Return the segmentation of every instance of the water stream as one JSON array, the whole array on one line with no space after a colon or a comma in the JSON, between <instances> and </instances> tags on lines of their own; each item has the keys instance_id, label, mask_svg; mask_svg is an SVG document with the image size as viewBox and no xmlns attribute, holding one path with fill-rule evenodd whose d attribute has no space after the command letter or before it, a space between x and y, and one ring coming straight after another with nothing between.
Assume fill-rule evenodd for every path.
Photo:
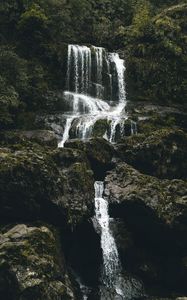
<instances>
[{"instance_id":1,"label":"water stream","mask_svg":"<svg viewBox=\"0 0 187 300\"><path fill-rule=\"evenodd\" d=\"M122 271L117 248L115 241L110 229L110 220L108 212L108 201L103 198L104 187L104 183L96 180L95 185L95 216L99 226L101 237L101 246L103 253L103 263L102 278L101 280L102 284L100 290L101 296L101 300L108 299L125 299L125 296L123 292L122 285Z\"/></svg>"},{"instance_id":2,"label":"water stream","mask_svg":"<svg viewBox=\"0 0 187 300\"><path fill-rule=\"evenodd\" d=\"M121 129L124 122L123 122L127 117L125 113L126 100L125 83L125 67L124 60L120 58L117 53L108 53L104 48L91 46L91 47L75 45L68 45L68 56L66 82L67 89L64 93L64 99L70 109L70 114L65 123L62 139L59 143L59 147L63 147L65 143L70 137L70 132L72 127L75 126L76 128L77 137L83 139L91 137L94 126L98 120L106 120L110 126L110 130L105 134L105 138L112 143L114 143L116 138L116 129L119 124Z\"/></svg>"},{"instance_id":3,"label":"water stream","mask_svg":"<svg viewBox=\"0 0 187 300\"><path fill-rule=\"evenodd\" d=\"M70 111L65 116L65 121L62 139L59 143L59 147L64 147L65 142L71 138L71 131L73 128L77 138L84 139L91 137L94 126L98 120L105 120L109 123L110 130L104 133L104 138L112 143L116 142L117 129L122 138L124 131L124 123L127 118L125 111L126 102L125 79L125 64L123 59L121 59L117 53L108 53L103 47L69 45L68 50L68 54L66 84L67 89L64 93L64 99ZM103 197L104 189L104 183L100 181L96 181L94 186L95 188L95 225L99 231L101 238L101 245L103 256L103 262L100 279L99 296L99 300L128 300L135 299L140 289L135 279L129 279L123 274L118 251L114 237L110 227L111 220L108 211L108 201ZM79 280L78 280L84 299L88 299L88 293L90 290ZM137 134L137 127L135 122L131 122L131 134Z\"/></svg>"}]
</instances>

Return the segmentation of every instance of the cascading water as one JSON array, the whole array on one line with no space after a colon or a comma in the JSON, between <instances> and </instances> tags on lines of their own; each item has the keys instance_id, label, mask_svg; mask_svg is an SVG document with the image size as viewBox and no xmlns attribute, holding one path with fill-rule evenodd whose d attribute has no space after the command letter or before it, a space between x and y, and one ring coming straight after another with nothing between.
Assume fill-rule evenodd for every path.
<instances>
[{"instance_id":1,"label":"cascading water","mask_svg":"<svg viewBox=\"0 0 187 300\"><path fill-rule=\"evenodd\" d=\"M90 46L92 47L73 45L69 45L68 50L67 72L66 85L67 89L64 93L64 99L69 110L63 122L64 132L59 147L63 147L65 143L71 136L72 129L75 128L76 137L83 139L91 137L94 126L98 120L106 120L111 127L104 135L104 137L113 144L116 140L117 130L122 138L124 131L124 123L127 118L125 111L126 102L125 79L125 69L124 60L120 58L117 53L108 53L104 48ZM100 281L99 300L131 300L139 297L141 288L135 279L129 278L123 274L117 248L114 237L110 228L111 220L108 213L108 201L103 197L104 187L104 182L97 181L95 184L95 220L101 236L101 246L103 254L103 263ZM91 290L78 280L84 299L88 299ZM136 134L137 128L135 123L131 123L131 130L132 134Z\"/></svg>"},{"instance_id":2,"label":"cascading water","mask_svg":"<svg viewBox=\"0 0 187 300\"><path fill-rule=\"evenodd\" d=\"M66 81L67 91L64 92L64 99L72 114L68 117L64 127L64 131L62 140L59 144L59 147L63 147L67 139L69 139L71 127L76 123L76 133L78 138L85 139L91 137L92 131L96 122L101 119L106 119L110 127L110 129L104 137L114 144L116 136L116 130L119 124L121 129L123 125L122 119L125 120L126 116L124 111L126 103L125 81L124 76L125 71L124 60L121 59L117 53L108 53L104 48L91 46L92 47L73 45L69 45L68 48L67 76Z\"/></svg>"},{"instance_id":3,"label":"cascading water","mask_svg":"<svg viewBox=\"0 0 187 300\"><path fill-rule=\"evenodd\" d=\"M108 202L103 197L104 186L103 182L97 181L95 184L95 216L98 223L101 234L101 246L103 253L103 264L102 281L102 285L100 290L101 296L101 300L108 299L114 300L121 299L125 299L122 289L121 284L121 267L117 247L113 236L110 230L110 221L108 211Z\"/></svg>"},{"instance_id":4,"label":"cascading water","mask_svg":"<svg viewBox=\"0 0 187 300\"><path fill-rule=\"evenodd\" d=\"M83 46L73 45L69 45L68 48L68 53L67 74L67 89L68 91L72 91L76 93L80 93L87 94L89 93L89 86L91 79L91 51L89 47Z\"/></svg>"},{"instance_id":5,"label":"cascading water","mask_svg":"<svg viewBox=\"0 0 187 300\"><path fill-rule=\"evenodd\" d=\"M110 224L115 220L109 217L108 208L108 199L103 198L104 188L104 183L100 181L96 181L94 186L95 188L95 220L94 225L97 232L99 230L101 237L101 246L103 254L103 263L101 281L99 295L100 293L100 300L125 300L140 299L143 294L142 284L136 279L128 276L122 272L122 269L119 257L117 246L112 232L110 228Z\"/></svg>"}]
</instances>

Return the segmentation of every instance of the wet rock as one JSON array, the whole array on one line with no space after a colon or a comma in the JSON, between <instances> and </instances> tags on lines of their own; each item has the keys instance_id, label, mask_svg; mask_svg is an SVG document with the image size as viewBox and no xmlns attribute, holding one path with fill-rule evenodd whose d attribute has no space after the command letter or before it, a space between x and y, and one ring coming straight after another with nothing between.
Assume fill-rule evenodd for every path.
<instances>
[{"instance_id":1,"label":"wet rock","mask_svg":"<svg viewBox=\"0 0 187 300\"><path fill-rule=\"evenodd\" d=\"M54 114L49 114L37 115L35 119L35 127L38 129L42 130L46 130L53 131L55 134L59 142L63 139L62 138L66 122L66 115L65 115L62 113L52 113Z\"/></svg>"},{"instance_id":2,"label":"wet rock","mask_svg":"<svg viewBox=\"0 0 187 300\"><path fill-rule=\"evenodd\" d=\"M69 276L67 271L62 253L60 254L57 236L54 229L43 226L34 227L21 224L7 229L5 228L1 229L0 238L0 298L8 300L15 299L25 300L28 299L36 299L41 300L45 299L49 300L58 299L63 299L72 300L77 299Z\"/></svg>"},{"instance_id":3,"label":"wet rock","mask_svg":"<svg viewBox=\"0 0 187 300\"><path fill-rule=\"evenodd\" d=\"M132 242L129 249L125 247L126 241L116 239L117 243L125 270L129 270L142 278L145 284L147 289L158 289L158 286L166 288L171 292L175 290L180 294L186 293L186 273L185 260L183 253L187 253L187 244L186 240L187 228L187 181L179 180L161 180L157 178L140 173L132 167L124 163L119 163L114 170L110 171L106 177L105 182L105 195L109 200L109 205L110 215L115 218L119 218L125 223L131 238ZM125 234L119 229L118 234L123 236Z\"/></svg>"},{"instance_id":4,"label":"wet rock","mask_svg":"<svg viewBox=\"0 0 187 300\"><path fill-rule=\"evenodd\" d=\"M155 176L160 178L164 178L175 179L173 178L186 179L187 159L186 153L187 151L187 134L181 130L177 129L162 129L153 132L152 134L148 135L139 134L125 139L124 143L117 145L116 149L118 154L120 158L133 166L137 169L147 174Z\"/></svg>"},{"instance_id":5,"label":"wet rock","mask_svg":"<svg viewBox=\"0 0 187 300\"><path fill-rule=\"evenodd\" d=\"M11 152L1 151L0 159L1 163L0 172L0 192L1 196L0 203L0 212L1 222L24 221L28 221L40 219L46 219L52 222L60 223L66 226L72 226L79 223L93 215L94 183L93 173L85 156L80 151L73 149L61 149L51 150L43 148L36 144L32 144L27 147L19 146L15 146L11 148Z\"/></svg>"},{"instance_id":6,"label":"wet rock","mask_svg":"<svg viewBox=\"0 0 187 300\"><path fill-rule=\"evenodd\" d=\"M128 113L129 118L132 119L138 123L138 132L145 134L150 134L154 131L163 128L180 128L186 131L187 129L187 109L185 105L162 106L154 103L139 101L141 102L132 102L132 101L127 103L126 109Z\"/></svg>"},{"instance_id":7,"label":"wet rock","mask_svg":"<svg viewBox=\"0 0 187 300\"><path fill-rule=\"evenodd\" d=\"M146 227L153 225L155 221L158 225L164 224L168 226L168 228L175 229L187 230L186 216L187 210L187 201L186 203L187 195L187 182L180 180L160 180L151 176L144 175L125 163L121 163L116 166L116 168L108 173L105 180L105 194L109 197L111 211L115 212L115 207L118 208L116 212L125 217L130 221L130 219L133 215L137 217L136 222L134 225L146 230L146 233L154 234L150 231L151 227ZM151 219L142 217L147 215Z\"/></svg>"},{"instance_id":8,"label":"wet rock","mask_svg":"<svg viewBox=\"0 0 187 300\"><path fill-rule=\"evenodd\" d=\"M110 125L108 120L106 119L101 119L99 120L95 123L93 128L92 135L95 137L100 137L102 138L105 134L105 133L109 131L109 129Z\"/></svg>"},{"instance_id":9,"label":"wet rock","mask_svg":"<svg viewBox=\"0 0 187 300\"><path fill-rule=\"evenodd\" d=\"M83 151L87 156L93 170L97 179L103 179L105 175L106 170L110 169L112 165L112 160L114 153L114 149L112 145L108 142L105 140L101 138L93 138L82 141L77 139L67 141L65 144L65 147L78 149Z\"/></svg>"},{"instance_id":10,"label":"wet rock","mask_svg":"<svg viewBox=\"0 0 187 300\"><path fill-rule=\"evenodd\" d=\"M35 143L37 143L43 146L47 146L55 148L57 147L57 140L56 136L53 131L45 130L22 131L15 130L17 131L6 131L0 132L0 137L1 143L2 145L19 144L23 144L29 141Z\"/></svg>"},{"instance_id":11,"label":"wet rock","mask_svg":"<svg viewBox=\"0 0 187 300\"><path fill-rule=\"evenodd\" d=\"M68 232L65 237L63 236L64 250L66 255L67 261L76 273L81 279L84 284L94 290L97 285L98 287L100 276L100 271L102 264L102 251L100 241L100 235L96 233L94 228L92 222L86 221L75 228L73 232Z\"/></svg>"}]
</instances>

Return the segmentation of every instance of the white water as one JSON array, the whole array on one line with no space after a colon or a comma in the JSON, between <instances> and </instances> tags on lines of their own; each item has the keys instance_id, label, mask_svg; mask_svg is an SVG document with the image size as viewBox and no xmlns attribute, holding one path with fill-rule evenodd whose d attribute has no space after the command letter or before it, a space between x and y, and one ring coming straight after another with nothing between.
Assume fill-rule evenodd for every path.
<instances>
[{"instance_id":1,"label":"white water","mask_svg":"<svg viewBox=\"0 0 187 300\"><path fill-rule=\"evenodd\" d=\"M125 299L122 289L121 284L121 267L117 247L113 236L110 229L110 220L108 212L108 202L103 197L104 186L103 182L97 181L95 183L95 216L98 223L101 234L101 246L103 253L103 265L102 282L103 288L101 285L101 300L106 299L107 295L111 294L112 299Z\"/></svg>"},{"instance_id":2,"label":"white water","mask_svg":"<svg viewBox=\"0 0 187 300\"><path fill-rule=\"evenodd\" d=\"M77 117L75 116L69 116L71 117L67 117L64 131L62 141L59 143L58 147L62 147L60 148L64 147L65 142L69 139L69 134L73 120Z\"/></svg>"},{"instance_id":3,"label":"white water","mask_svg":"<svg viewBox=\"0 0 187 300\"><path fill-rule=\"evenodd\" d=\"M136 122L131 120L131 135L136 135L138 133L137 124Z\"/></svg>"},{"instance_id":4,"label":"white water","mask_svg":"<svg viewBox=\"0 0 187 300\"><path fill-rule=\"evenodd\" d=\"M89 85L91 78L91 50L87 46L69 45L68 47L68 51L67 82L67 89L68 91L72 90L76 93L82 93L87 94L89 91ZM73 83L72 87L71 83Z\"/></svg>"},{"instance_id":5,"label":"white water","mask_svg":"<svg viewBox=\"0 0 187 300\"><path fill-rule=\"evenodd\" d=\"M115 143L117 128L120 127L120 132L123 133L123 125L126 118L124 110L126 105L125 78L125 69L124 60L121 59L117 53L108 53L104 48L98 47L92 47L73 45L69 45L68 50L67 75L67 91L64 92L64 99L70 108L72 115L68 117L65 127L62 140L59 144L59 147L63 147L65 143L69 138L69 133L73 121L76 117L78 119L76 131L79 138L84 139L91 137L94 126L97 121L101 119L107 120L110 127L109 132L104 137L112 143ZM114 77L116 78L116 93L113 105L109 105L106 99L102 99L104 94L108 91L112 96ZM108 76L109 80L109 86L105 86L103 82L104 70L106 71L105 76ZM95 96L91 96L91 87L95 85ZM95 78L95 82L92 82L92 78ZM93 66L95 63L95 69Z\"/></svg>"}]
</instances>

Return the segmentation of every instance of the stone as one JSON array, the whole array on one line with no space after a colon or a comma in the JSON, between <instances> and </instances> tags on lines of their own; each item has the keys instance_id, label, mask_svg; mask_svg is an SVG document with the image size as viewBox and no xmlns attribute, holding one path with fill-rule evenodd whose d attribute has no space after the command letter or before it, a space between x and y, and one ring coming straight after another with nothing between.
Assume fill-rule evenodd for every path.
<instances>
[{"instance_id":1,"label":"stone","mask_svg":"<svg viewBox=\"0 0 187 300\"><path fill-rule=\"evenodd\" d=\"M89 218L93 215L94 199L94 180L93 175L86 157L82 152L75 149L60 149L52 150L41 147L35 143L26 147L18 145L11 148L10 152L3 151L1 147L0 158L1 163L0 170L0 192L1 196L0 203L0 212L1 222L12 222L20 220L27 221L31 221L41 219L46 219L53 223L57 222L66 226L72 226Z\"/></svg>"},{"instance_id":2,"label":"stone","mask_svg":"<svg viewBox=\"0 0 187 300\"><path fill-rule=\"evenodd\" d=\"M154 176L161 178L165 178L172 179L176 178L179 179L186 179L187 159L186 153L187 151L187 134L181 130L177 129L161 129L151 133L150 135L138 134L125 139L124 142L116 146L116 150L120 159L126 162L142 172Z\"/></svg>"},{"instance_id":3,"label":"stone","mask_svg":"<svg viewBox=\"0 0 187 300\"><path fill-rule=\"evenodd\" d=\"M75 300L76 298L74 288L64 262L63 254L59 252L60 248L59 249L57 234L53 227L50 228L45 225L35 226L31 226L23 224L21 224L8 228L5 227L1 229L0 238L0 298L8 300L13 299L18 299L22 300L31 299L46 300L60 299Z\"/></svg>"},{"instance_id":4,"label":"stone","mask_svg":"<svg viewBox=\"0 0 187 300\"><path fill-rule=\"evenodd\" d=\"M10 131L4 131L0 132L0 138L1 144L5 145L18 144L23 144L29 142L37 143L43 146L47 146L55 148L57 147L57 140L56 136L54 132L49 130L37 130L27 131L14 130Z\"/></svg>"},{"instance_id":5,"label":"stone","mask_svg":"<svg viewBox=\"0 0 187 300\"><path fill-rule=\"evenodd\" d=\"M106 170L110 169L112 165L112 160L114 153L114 149L112 145L108 142L102 138L90 138L92 139L87 139L83 141L76 139L70 140L65 143L65 147L70 148L78 149L84 152L88 158L89 161L97 179L103 179L105 175Z\"/></svg>"},{"instance_id":6,"label":"stone","mask_svg":"<svg viewBox=\"0 0 187 300\"><path fill-rule=\"evenodd\" d=\"M146 229L146 226L151 226L151 223L145 223L150 221L153 224L155 222L168 226L168 228L175 229L187 230L186 223L187 204L186 200L187 192L187 181L179 180L163 180L150 176L141 173L125 163L119 163L114 170L110 171L106 177L105 182L105 193L109 200L111 209L112 212L112 207L119 207L119 213L121 208L121 214L130 219L133 214L137 215L136 226L145 227L146 232L150 232L150 227ZM145 214L150 215L150 220L144 220L140 218Z\"/></svg>"}]
</instances>

